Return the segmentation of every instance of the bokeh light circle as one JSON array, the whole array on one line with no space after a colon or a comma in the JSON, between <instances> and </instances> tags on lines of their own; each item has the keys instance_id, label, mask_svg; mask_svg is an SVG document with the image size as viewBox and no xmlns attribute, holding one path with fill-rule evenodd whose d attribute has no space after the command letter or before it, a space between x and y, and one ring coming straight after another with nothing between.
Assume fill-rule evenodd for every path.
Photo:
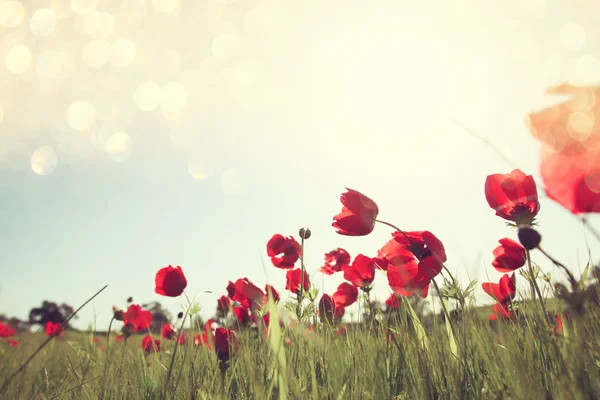
<instances>
[{"instance_id":1,"label":"bokeh light circle","mask_svg":"<svg viewBox=\"0 0 600 400\"><path fill-rule=\"evenodd\" d=\"M136 52L135 44L132 41L124 39L116 39L112 44L112 53L111 57L110 62L113 67L123 68L128 66L135 60Z\"/></svg>"},{"instance_id":2,"label":"bokeh light circle","mask_svg":"<svg viewBox=\"0 0 600 400\"><path fill-rule=\"evenodd\" d=\"M180 111L187 105L188 97L188 93L184 85L179 82L169 82L163 87L161 95L161 106L165 111L173 113Z\"/></svg>"},{"instance_id":3,"label":"bokeh light circle","mask_svg":"<svg viewBox=\"0 0 600 400\"><path fill-rule=\"evenodd\" d=\"M132 151L132 140L129 135L123 132L117 132L109 137L106 143L106 151L113 161L122 162L127 161L131 157Z\"/></svg>"},{"instance_id":4,"label":"bokeh light circle","mask_svg":"<svg viewBox=\"0 0 600 400\"><path fill-rule=\"evenodd\" d=\"M5 57L5 63L8 70L13 74L22 74L26 72L31 65L32 59L32 55L28 47L24 45L18 45L11 48L7 53Z\"/></svg>"},{"instance_id":5,"label":"bokeh light circle","mask_svg":"<svg viewBox=\"0 0 600 400\"><path fill-rule=\"evenodd\" d=\"M76 101L69 106L66 113L66 117L68 125L73 129L77 131L86 131L90 129L95 124L96 118L96 111L93 105L88 102L84 101Z\"/></svg>"},{"instance_id":6,"label":"bokeh light circle","mask_svg":"<svg viewBox=\"0 0 600 400\"><path fill-rule=\"evenodd\" d=\"M134 96L134 101L138 109L142 111L151 111L156 109L160 105L161 101L161 88L154 82L146 82L139 85L136 90Z\"/></svg>"},{"instance_id":7,"label":"bokeh light circle","mask_svg":"<svg viewBox=\"0 0 600 400\"><path fill-rule=\"evenodd\" d=\"M24 20L25 10L23 4L19 1L5 1L0 4L0 26L6 28L13 28L19 25Z\"/></svg>"},{"instance_id":8,"label":"bokeh light circle","mask_svg":"<svg viewBox=\"0 0 600 400\"><path fill-rule=\"evenodd\" d=\"M58 159L57 155L55 151L52 147L47 146L43 146L35 150L31 158L31 167L33 171L37 174L42 176L51 174L56 168L58 163Z\"/></svg>"},{"instance_id":9,"label":"bokeh light circle","mask_svg":"<svg viewBox=\"0 0 600 400\"><path fill-rule=\"evenodd\" d=\"M83 60L85 64L93 68L101 68L108 63L111 58L113 48L109 42L105 40L93 40L86 45L83 50Z\"/></svg>"},{"instance_id":10,"label":"bokeh light circle","mask_svg":"<svg viewBox=\"0 0 600 400\"><path fill-rule=\"evenodd\" d=\"M36 11L30 18L30 29L33 34L41 37L50 36L54 31L56 26L57 20L56 15L52 9L48 8L41 8Z\"/></svg>"}]
</instances>

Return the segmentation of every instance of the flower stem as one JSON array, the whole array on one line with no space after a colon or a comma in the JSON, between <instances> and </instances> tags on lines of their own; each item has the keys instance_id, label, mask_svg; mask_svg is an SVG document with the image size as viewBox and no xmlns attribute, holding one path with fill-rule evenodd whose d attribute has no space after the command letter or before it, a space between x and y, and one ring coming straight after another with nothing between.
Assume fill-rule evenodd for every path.
<instances>
[{"instance_id":1,"label":"flower stem","mask_svg":"<svg viewBox=\"0 0 600 400\"><path fill-rule=\"evenodd\" d=\"M112 324L115 319L113 315L109 323L108 330L106 337L106 350L105 348L106 354L105 363L103 375L103 398L105 397L106 387L108 382L106 377L109 360L109 352L110 336Z\"/></svg>"},{"instance_id":2,"label":"flower stem","mask_svg":"<svg viewBox=\"0 0 600 400\"><path fill-rule=\"evenodd\" d=\"M527 260L530 277L531 281L530 281L532 288L532 295L534 300L536 292L539 299L540 305L544 316L544 320L547 321L548 315L542 295L534 275L533 268L530 255L530 251L527 249Z\"/></svg>"},{"instance_id":3,"label":"flower stem","mask_svg":"<svg viewBox=\"0 0 600 400\"><path fill-rule=\"evenodd\" d=\"M179 344L184 328L185 321L191 308L192 304L186 292L184 290L184 294L188 302L188 306L187 308L180 327L171 359L170 367L169 368L165 385L165 394L169 389L169 385L172 374L174 364ZM162 398L165 398L164 394Z\"/></svg>"}]
</instances>

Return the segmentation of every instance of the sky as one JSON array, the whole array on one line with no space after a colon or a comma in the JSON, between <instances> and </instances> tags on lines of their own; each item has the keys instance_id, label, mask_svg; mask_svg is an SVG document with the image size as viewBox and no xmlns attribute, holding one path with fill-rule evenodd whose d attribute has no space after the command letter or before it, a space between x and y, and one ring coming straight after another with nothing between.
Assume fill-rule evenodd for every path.
<instances>
[{"instance_id":1,"label":"sky","mask_svg":"<svg viewBox=\"0 0 600 400\"><path fill-rule=\"evenodd\" d=\"M268 282L283 291L286 272L271 266L265 244L275 232L298 238L298 229L305 226L313 232L305 247L305 262L313 284L331 294L343 279L341 275L325 276L318 272L325 253L340 246L354 256L360 253L373 257L391 236L391 229L381 225L366 237L344 237L331 228L332 217L341 210L340 197L347 187L361 191L378 203L381 218L406 230L429 230L444 242L448 257L446 265L466 287L470 279L497 282L501 275L490 266L498 239L516 236L486 203L483 187L487 174L511 172L512 166L458 124L455 119L484 137L540 183L538 146L525 125L526 115L563 100L543 94L548 87L564 83L597 84L600 79L599 7L592 1L517 0L508 2L452 1L258 1L208 0L196 3L173 0L144 1L42 0L0 2L0 304L0 313L26 319L30 309L47 300L78 306L106 284L108 288L80 313L73 326L84 329L91 323L104 331L112 315L112 305L124 307L130 295L137 304L158 301L174 314L185 306L184 298L167 298L154 293L154 274L166 265L181 266L188 280L187 294L198 297L205 318L210 317L229 280L247 277L261 287ZM600 245L586 232L579 220L543 196L538 219L545 249L579 274L587 262L588 248L597 262ZM373 295L383 301L391 294L385 276L377 276ZM561 273L536 253L533 260L557 280ZM492 304L478 284L475 296L478 304ZM600 230L600 219L591 216L592 225ZM522 294L529 293L521 279Z\"/></svg>"}]
</instances>

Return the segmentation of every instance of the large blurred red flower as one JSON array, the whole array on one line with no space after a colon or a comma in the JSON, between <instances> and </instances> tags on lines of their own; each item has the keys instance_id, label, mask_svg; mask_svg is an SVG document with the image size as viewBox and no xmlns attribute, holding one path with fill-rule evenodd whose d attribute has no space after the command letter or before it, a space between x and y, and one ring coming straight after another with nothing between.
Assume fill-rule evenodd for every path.
<instances>
[{"instance_id":1,"label":"large blurred red flower","mask_svg":"<svg viewBox=\"0 0 600 400\"><path fill-rule=\"evenodd\" d=\"M231 300L227 297L225 296L221 296L217 301L217 311L223 315L223 316L227 315L230 309L231 304Z\"/></svg>"},{"instance_id":2,"label":"large blurred red flower","mask_svg":"<svg viewBox=\"0 0 600 400\"><path fill-rule=\"evenodd\" d=\"M187 281L180 266L175 268L170 265L163 268L158 271L155 278L155 292L164 296L173 297L180 296L183 292L187 285Z\"/></svg>"},{"instance_id":3,"label":"large blurred red flower","mask_svg":"<svg viewBox=\"0 0 600 400\"><path fill-rule=\"evenodd\" d=\"M267 297L270 292L274 302L280 301L279 300L280 296L279 292L272 286L267 284L265 286L265 292L267 293Z\"/></svg>"},{"instance_id":4,"label":"large blurred red flower","mask_svg":"<svg viewBox=\"0 0 600 400\"><path fill-rule=\"evenodd\" d=\"M428 231L401 232L397 231L392 234L393 238L384 245L379 253L388 260L387 276L390 287L397 293L404 296L409 296L416 292L423 298L427 297L429 285L432 279L440 273L447 259L443 244L435 235Z\"/></svg>"},{"instance_id":5,"label":"large blurred red flower","mask_svg":"<svg viewBox=\"0 0 600 400\"><path fill-rule=\"evenodd\" d=\"M143 351L147 354L160 351L160 340L156 339L154 341L150 335L147 335L143 338L142 343L142 347Z\"/></svg>"},{"instance_id":6,"label":"large blurred red flower","mask_svg":"<svg viewBox=\"0 0 600 400\"><path fill-rule=\"evenodd\" d=\"M9 324L4 324L0 322L0 338L7 338L12 336L15 334L16 330L8 325Z\"/></svg>"},{"instance_id":7,"label":"large blurred red flower","mask_svg":"<svg viewBox=\"0 0 600 400\"><path fill-rule=\"evenodd\" d=\"M492 263L492 266L498 271L504 273L513 271L523 266L526 261L526 251L524 247L512 239L504 238L499 241L500 245L492 251L495 258Z\"/></svg>"},{"instance_id":8,"label":"large blurred red flower","mask_svg":"<svg viewBox=\"0 0 600 400\"><path fill-rule=\"evenodd\" d=\"M596 123L600 118L600 105L597 100L600 96L600 87L578 86L565 84L548 88L545 94L553 94L572 95L569 99L563 102L528 115L526 123L534 137L557 152L565 151L569 152L578 151L582 149L596 150L600 149L600 125Z\"/></svg>"},{"instance_id":9,"label":"large blurred red flower","mask_svg":"<svg viewBox=\"0 0 600 400\"><path fill-rule=\"evenodd\" d=\"M305 270L303 275L301 269L297 268L289 271L286 274L286 289L296 294L300 294L300 288L302 287L304 291L309 290L310 286L309 275Z\"/></svg>"},{"instance_id":10,"label":"large blurred red flower","mask_svg":"<svg viewBox=\"0 0 600 400\"><path fill-rule=\"evenodd\" d=\"M48 321L45 326L45 334L48 336L59 336L64 330L64 328L61 328L61 323L55 323L51 321Z\"/></svg>"},{"instance_id":11,"label":"large blurred red flower","mask_svg":"<svg viewBox=\"0 0 600 400\"><path fill-rule=\"evenodd\" d=\"M124 328L129 331L141 332L142 331L149 328L152 323L152 314L150 311L142 310L140 305L132 304L123 315Z\"/></svg>"},{"instance_id":12,"label":"large blurred red flower","mask_svg":"<svg viewBox=\"0 0 600 400\"><path fill-rule=\"evenodd\" d=\"M377 204L372 200L358 191L346 188L347 192L343 193L340 198L343 207L341 212L335 216L332 226L337 229L338 234L350 236L362 236L370 234L373 231L379 210Z\"/></svg>"},{"instance_id":13,"label":"large blurred red flower","mask_svg":"<svg viewBox=\"0 0 600 400\"><path fill-rule=\"evenodd\" d=\"M564 150L560 152L551 151L547 146L542 149L541 174L548 197L554 200L570 211L575 214L600 212L600 149L584 149L580 151Z\"/></svg>"},{"instance_id":14,"label":"large blurred red flower","mask_svg":"<svg viewBox=\"0 0 600 400\"><path fill-rule=\"evenodd\" d=\"M265 293L258 287L254 284L247 278L241 278L236 281L234 285L235 289L235 293L232 300L237 301L243 306L247 308L261 308L265 301Z\"/></svg>"},{"instance_id":15,"label":"large blurred red flower","mask_svg":"<svg viewBox=\"0 0 600 400\"><path fill-rule=\"evenodd\" d=\"M349 306L357 300L358 296L358 289L353 285L346 282L342 282L338 287L336 292L332 295L333 301L334 299L336 309L340 307L344 308Z\"/></svg>"},{"instance_id":16,"label":"large blurred red flower","mask_svg":"<svg viewBox=\"0 0 600 400\"><path fill-rule=\"evenodd\" d=\"M364 290L368 290L375 277L375 260L362 254L358 254L351 265L344 268L344 278L355 286Z\"/></svg>"},{"instance_id":17,"label":"large blurred red flower","mask_svg":"<svg viewBox=\"0 0 600 400\"><path fill-rule=\"evenodd\" d=\"M496 210L496 215L519 225L531 225L540 209L536 184L531 175L526 175L517 168L508 174L496 174L490 175L486 178L485 187L485 191L486 199L490 207Z\"/></svg>"},{"instance_id":18,"label":"large blurred red flower","mask_svg":"<svg viewBox=\"0 0 600 400\"><path fill-rule=\"evenodd\" d=\"M325 254L324 258L326 263L321 267L320 271L328 275L331 275L342 270L345 267L349 265L351 261L351 257L347 251L341 248L338 248Z\"/></svg>"},{"instance_id":19,"label":"large blurred red flower","mask_svg":"<svg viewBox=\"0 0 600 400\"><path fill-rule=\"evenodd\" d=\"M238 343L236 335L234 331L220 327L215 330L214 335L214 341L215 351L217 356L221 362L225 362L229 360L232 352L236 351L238 347Z\"/></svg>"},{"instance_id":20,"label":"large blurred red flower","mask_svg":"<svg viewBox=\"0 0 600 400\"><path fill-rule=\"evenodd\" d=\"M401 300L399 296L395 293L392 293L388 299L385 302L386 305L388 310L393 310L398 309L401 304Z\"/></svg>"},{"instance_id":21,"label":"large blurred red flower","mask_svg":"<svg viewBox=\"0 0 600 400\"><path fill-rule=\"evenodd\" d=\"M176 338L177 334L177 332L173 326L174 325L168 324L164 324L161 329L161 335L163 338L171 340Z\"/></svg>"},{"instance_id":22,"label":"large blurred red flower","mask_svg":"<svg viewBox=\"0 0 600 400\"><path fill-rule=\"evenodd\" d=\"M267 253L275 267L285 269L289 269L293 268L296 261L300 258L301 252L301 245L291 236L286 238L280 234L276 234L267 242Z\"/></svg>"},{"instance_id":23,"label":"large blurred red flower","mask_svg":"<svg viewBox=\"0 0 600 400\"><path fill-rule=\"evenodd\" d=\"M232 308L233 313L236 317L240 326L245 326L249 324L251 319L250 310L250 309L244 306L238 306L240 307L236 307Z\"/></svg>"}]
</instances>

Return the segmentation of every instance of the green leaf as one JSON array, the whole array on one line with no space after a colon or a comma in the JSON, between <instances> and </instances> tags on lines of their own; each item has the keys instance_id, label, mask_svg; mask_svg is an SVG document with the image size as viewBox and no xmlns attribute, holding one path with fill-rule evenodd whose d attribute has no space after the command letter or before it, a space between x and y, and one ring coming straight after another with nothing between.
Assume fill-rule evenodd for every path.
<instances>
[{"instance_id":1,"label":"green leaf","mask_svg":"<svg viewBox=\"0 0 600 400\"><path fill-rule=\"evenodd\" d=\"M449 341L451 351L456 360L458 360L458 351L456 342L453 333L450 320L447 318L445 318L445 323ZM446 311L449 307L448 303L445 299L444 301L444 305L446 309Z\"/></svg>"},{"instance_id":2,"label":"green leaf","mask_svg":"<svg viewBox=\"0 0 600 400\"><path fill-rule=\"evenodd\" d=\"M406 305L406 310L407 310L412 321L415 332L420 343L427 349L428 347L428 339L426 335L425 331L419 318L412 307L408 298L404 297L402 304Z\"/></svg>"}]
</instances>

